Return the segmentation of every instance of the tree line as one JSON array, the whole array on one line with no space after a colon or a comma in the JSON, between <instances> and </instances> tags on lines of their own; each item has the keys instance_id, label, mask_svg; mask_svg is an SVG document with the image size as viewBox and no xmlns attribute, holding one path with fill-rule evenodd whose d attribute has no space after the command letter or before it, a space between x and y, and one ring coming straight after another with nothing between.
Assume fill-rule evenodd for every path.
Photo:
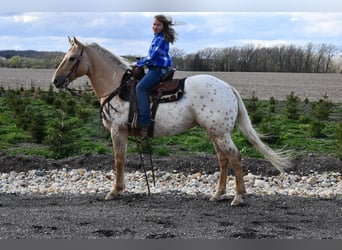
<instances>
[{"instance_id":1,"label":"tree line","mask_svg":"<svg viewBox=\"0 0 342 250\"><path fill-rule=\"evenodd\" d=\"M174 61L174 65L178 70L203 71L218 71L257 72L292 72L315 73L324 73L337 72L341 73L341 62L342 56L338 58L339 51L337 47L331 44L318 44L308 43L306 46L284 45L269 47L257 47L253 45L248 45L241 47L213 48L207 48L200 50L196 53L190 54L186 54L183 50L176 48L172 48L170 52Z\"/></svg>"},{"instance_id":2,"label":"tree line","mask_svg":"<svg viewBox=\"0 0 342 250\"><path fill-rule=\"evenodd\" d=\"M306 46L286 45L282 45L270 47L257 47L253 45L248 45L240 47L212 48L205 48L191 54L186 54L184 50L175 47L171 48L170 53L173 59L174 65L178 70L191 71L220 71L227 72L231 71L242 72L291 72L314 73L328 73L335 72L342 73L342 57L341 52L335 45L323 43L319 44L308 43ZM19 68L57 68L63 57L64 53L60 52L50 52L18 51L0 51L0 67ZM136 60L134 55L123 56L130 60Z\"/></svg>"},{"instance_id":3,"label":"tree line","mask_svg":"<svg viewBox=\"0 0 342 250\"><path fill-rule=\"evenodd\" d=\"M64 53L60 52L48 52L26 51L15 51L12 50L8 51L0 51L0 67L13 68L57 68L62 59L63 59Z\"/></svg>"}]
</instances>

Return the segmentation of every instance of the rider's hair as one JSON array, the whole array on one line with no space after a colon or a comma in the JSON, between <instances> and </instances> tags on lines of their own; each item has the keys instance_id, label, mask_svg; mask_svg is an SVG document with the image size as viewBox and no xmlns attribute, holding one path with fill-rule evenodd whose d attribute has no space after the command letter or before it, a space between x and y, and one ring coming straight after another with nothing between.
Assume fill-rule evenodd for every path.
<instances>
[{"instance_id":1,"label":"rider's hair","mask_svg":"<svg viewBox=\"0 0 342 250\"><path fill-rule=\"evenodd\" d=\"M175 25L172 21L172 19L171 17L167 17L164 15L156 15L154 18L163 23L164 27L163 31L164 39L169 42L171 43L175 43L177 34L173 27Z\"/></svg>"}]
</instances>

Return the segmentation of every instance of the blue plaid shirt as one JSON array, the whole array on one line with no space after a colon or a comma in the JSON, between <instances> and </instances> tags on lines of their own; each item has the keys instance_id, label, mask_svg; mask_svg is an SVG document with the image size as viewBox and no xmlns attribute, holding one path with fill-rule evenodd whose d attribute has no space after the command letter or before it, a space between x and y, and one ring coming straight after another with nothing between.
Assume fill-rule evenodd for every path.
<instances>
[{"instance_id":1,"label":"blue plaid shirt","mask_svg":"<svg viewBox=\"0 0 342 250\"><path fill-rule=\"evenodd\" d=\"M144 57L137 61L137 67L141 67L145 65L148 67L152 66L157 67L168 67L172 66L172 61L171 57L168 52L169 52L169 42L165 41L164 38L162 31L161 33L155 34L148 52L148 56Z\"/></svg>"}]
</instances>

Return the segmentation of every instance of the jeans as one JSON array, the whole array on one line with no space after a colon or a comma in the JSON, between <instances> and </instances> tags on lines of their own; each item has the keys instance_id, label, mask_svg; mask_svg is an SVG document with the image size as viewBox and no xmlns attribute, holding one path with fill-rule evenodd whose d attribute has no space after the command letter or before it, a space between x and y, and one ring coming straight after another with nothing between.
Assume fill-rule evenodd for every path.
<instances>
[{"instance_id":1,"label":"jeans","mask_svg":"<svg viewBox=\"0 0 342 250\"><path fill-rule=\"evenodd\" d=\"M139 82L136 87L136 91L138 108L138 113L139 111L137 122L137 126L140 127L148 127L151 125L150 112L150 106L148 94L148 91L154 87L162 78L167 72L167 69L149 69L145 76Z\"/></svg>"}]
</instances>

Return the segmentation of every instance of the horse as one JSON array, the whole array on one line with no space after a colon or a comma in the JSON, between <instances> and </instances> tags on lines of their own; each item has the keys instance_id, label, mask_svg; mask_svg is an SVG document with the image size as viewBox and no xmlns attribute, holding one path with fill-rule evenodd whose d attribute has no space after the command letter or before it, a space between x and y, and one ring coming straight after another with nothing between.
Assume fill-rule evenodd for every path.
<instances>
[{"instance_id":1,"label":"horse","mask_svg":"<svg viewBox=\"0 0 342 250\"><path fill-rule=\"evenodd\" d=\"M211 197L210 201L218 201L226 192L226 184L229 162L231 163L235 177L235 194L231 203L232 207L243 203L243 196L246 192L243 178L242 163L242 157L232 139L231 134L236 124L250 143L282 173L289 163L289 157L281 151L274 151L261 140L261 135L256 132L252 125L245 106L241 97L237 90L224 81L208 74L199 74L185 78L183 97L179 101L160 104L155 117L154 128L154 137L175 135L186 131L195 126L201 126L206 130L214 146L216 152L220 170L216 191ZM104 109L102 120L104 127L110 131L114 152L115 180L112 188L106 195L104 199L109 200L115 199L121 196L125 190L124 171L126 160L126 153L129 136L138 135L130 131L127 125L129 108L129 102L122 100L119 95L120 83L127 71L132 69L128 61L100 46L96 43L83 44L74 37L69 39L70 47L52 77L52 82L57 89L68 88L72 81L84 75L88 77L94 92L100 103L109 102L109 108Z\"/></svg>"}]
</instances>

